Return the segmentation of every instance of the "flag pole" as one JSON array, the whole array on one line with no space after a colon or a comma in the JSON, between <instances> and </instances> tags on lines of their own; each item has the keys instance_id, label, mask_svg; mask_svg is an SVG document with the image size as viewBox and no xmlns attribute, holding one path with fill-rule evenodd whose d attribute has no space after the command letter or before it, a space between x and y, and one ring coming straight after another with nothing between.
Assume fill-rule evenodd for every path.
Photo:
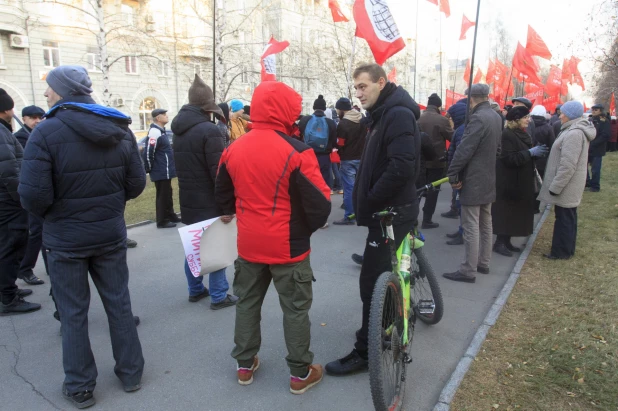
<instances>
[{"instance_id":1,"label":"flag pole","mask_svg":"<svg viewBox=\"0 0 618 411\"><path fill-rule=\"evenodd\" d=\"M512 82L512 66L511 69L508 74L509 74L509 83L506 89L505 94L504 106L506 106L507 101L508 97L508 92L510 88L510 86Z\"/></svg>"},{"instance_id":2,"label":"flag pole","mask_svg":"<svg viewBox=\"0 0 618 411\"><path fill-rule=\"evenodd\" d=\"M467 107L465 121L466 126L469 121L469 116L471 96L470 96L474 73L474 68L476 47L478 28L481 0L478 0L477 7L476 18L475 22L476 22L474 34L473 47L471 61L471 66L468 91L469 97L467 103ZM507 93L508 95L508 88Z\"/></svg>"},{"instance_id":3,"label":"flag pole","mask_svg":"<svg viewBox=\"0 0 618 411\"><path fill-rule=\"evenodd\" d=\"M454 94L456 89L458 70L459 64L460 48L460 44L459 42L458 49L456 64L455 77L453 87L453 94L451 98L451 106L453 105L454 101Z\"/></svg>"},{"instance_id":4,"label":"flag pole","mask_svg":"<svg viewBox=\"0 0 618 411\"><path fill-rule=\"evenodd\" d=\"M439 19L440 41L440 54L439 52L440 60L440 87L441 91L440 95L442 100L444 98L443 91L444 93L443 84L443 61L442 56L443 58L442 43L442 14L439 10Z\"/></svg>"},{"instance_id":5,"label":"flag pole","mask_svg":"<svg viewBox=\"0 0 618 411\"><path fill-rule=\"evenodd\" d=\"M354 35L352 43L352 48L348 66L348 89L349 93L350 101L352 101L351 81L352 75L352 65L355 53L356 45L356 40L357 38L355 34Z\"/></svg>"},{"instance_id":6,"label":"flag pole","mask_svg":"<svg viewBox=\"0 0 618 411\"><path fill-rule=\"evenodd\" d=\"M415 69L414 74L414 80L413 97L415 101L416 99L416 94L417 74L418 70L417 63L418 38L419 6L419 4L420 0L417 0L416 7L416 23L415 28L416 32L415 37L415 48L414 65Z\"/></svg>"}]
</instances>

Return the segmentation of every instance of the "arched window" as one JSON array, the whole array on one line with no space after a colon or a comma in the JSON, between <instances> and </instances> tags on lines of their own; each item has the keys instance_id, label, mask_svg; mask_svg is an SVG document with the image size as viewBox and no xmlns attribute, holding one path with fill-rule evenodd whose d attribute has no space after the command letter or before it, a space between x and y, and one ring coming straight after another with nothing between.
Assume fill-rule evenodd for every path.
<instances>
[{"instance_id":1,"label":"arched window","mask_svg":"<svg viewBox=\"0 0 618 411\"><path fill-rule=\"evenodd\" d=\"M151 114L152 110L156 109L161 107L157 99L153 97L147 97L142 100L139 108L140 130L147 130L152 122L153 120Z\"/></svg>"}]
</instances>

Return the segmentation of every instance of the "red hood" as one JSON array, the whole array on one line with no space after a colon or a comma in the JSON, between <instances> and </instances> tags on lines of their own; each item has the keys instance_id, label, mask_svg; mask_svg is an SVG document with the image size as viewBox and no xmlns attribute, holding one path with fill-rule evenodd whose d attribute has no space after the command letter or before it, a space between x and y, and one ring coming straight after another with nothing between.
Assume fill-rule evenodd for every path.
<instances>
[{"instance_id":1,"label":"red hood","mask_svg":"<svg viewBox=\"0 0 618 411\"><path fill-rule=\"evenodd\" d=\"M283 83L274 81L265 81L256 87L251 102L251 120L253 124L253 129L263 129L280 131L289 135L292 133L292 126L299 116L302 108L302 98L295 90Z\"/></svg>"}]
</instances>

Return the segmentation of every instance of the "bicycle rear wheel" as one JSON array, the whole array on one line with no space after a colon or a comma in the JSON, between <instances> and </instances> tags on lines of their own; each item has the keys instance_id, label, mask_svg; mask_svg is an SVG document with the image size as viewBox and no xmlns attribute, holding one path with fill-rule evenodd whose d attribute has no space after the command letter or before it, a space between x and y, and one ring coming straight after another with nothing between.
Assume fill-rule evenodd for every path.
<instances>
[{"instance_id":1,"label":"bicycle rear wheel","mask_svg":"<svg viewBox=\"0 0 618 411\"><path fill-rule=\"evenodd\" d=\"M414 250L419 267L419 272L414 274L414 286L412 292L412 301L415 313L420 320L427 324L432 325L437 324L442 318L444 310L443 300L440 288L436 277L429 261L422 248Z\"/></svg>"},{"instance_id":2,"label":"bicycle rear wheel","mask_svg":"<svg viewBox=\"0 0 618 411\"><path fill-rule=\"evenodd\" d=\"M373 293L370 314L368 336L368 351L370 382L372 397L376 411L397 411L402 409L405 389L405 376L409 346L403 346L403 300L398 276L389 272L385 272L378 278Z\"/></svg>"}]
</instances>

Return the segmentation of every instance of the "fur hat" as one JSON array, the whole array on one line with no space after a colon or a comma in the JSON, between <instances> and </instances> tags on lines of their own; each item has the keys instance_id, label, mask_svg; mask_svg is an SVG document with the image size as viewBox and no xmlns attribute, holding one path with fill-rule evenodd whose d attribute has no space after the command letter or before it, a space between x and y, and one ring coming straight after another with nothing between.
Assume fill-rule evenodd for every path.
<instances>
[{"instance_id":1,"label":"fur hat","mask_svg":"<svg viewBox=\"0 0 618 411\"><path fill-rule=\"evenodd\" d=\"M506 115L506 120L509 121L516 121L521 119L530 114L530 112L527 107L523 106L516 106L511 109Z\"/></svg>"}]
</instances>

